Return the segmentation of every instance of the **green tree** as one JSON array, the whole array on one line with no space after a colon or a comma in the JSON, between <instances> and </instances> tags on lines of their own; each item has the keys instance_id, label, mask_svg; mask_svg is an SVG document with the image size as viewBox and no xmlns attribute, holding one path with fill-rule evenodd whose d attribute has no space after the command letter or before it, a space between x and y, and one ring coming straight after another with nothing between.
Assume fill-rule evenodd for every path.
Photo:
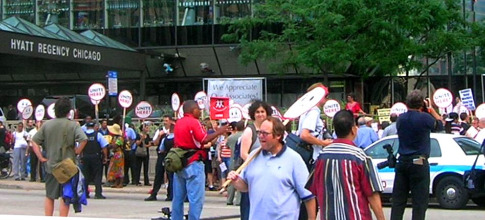
<instances>
[{"instance_id":1,"label":"green tree","mask_svg":"<svg viewBox=\"0 0 485 220\"><path fill-rule=\"evenodd\" d=\"M475 35L470 32L470 23L464 20L462 15L460 1L450 0L292 0L267 0L258 4L254 4L253 16L240 19L229 26L229 33L222 37L225 40L239 43L241 48L240 61L246 63L258 59L273 60L277 57L280 62L273 66L273 71L283 73L285 68L294 67L304 74L323 74L327 83L329 74L351 74L364 77L395 74L399 71L415 69L424 70L422 58L427 57L430 66L449 53L476 45ZM275 26L278 31L274 31Z\"/></svg>"}]
</instances>

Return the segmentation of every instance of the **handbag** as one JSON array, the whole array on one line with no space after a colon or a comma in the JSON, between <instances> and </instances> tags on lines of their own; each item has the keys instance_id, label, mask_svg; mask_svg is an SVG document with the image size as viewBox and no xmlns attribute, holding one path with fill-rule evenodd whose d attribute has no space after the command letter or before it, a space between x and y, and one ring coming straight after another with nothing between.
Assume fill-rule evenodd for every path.
<instances>
[{"instance_id":1,"label":"handbag","mask_svg":"<svg viewBox=\"0 0 485 220\"><path fill-rule=\"evenodd\" d=\"M302 158L309 171L310 171L313 164L313 149L311 145L304 141L298 136L292 133L290 133L286 136L285 140L286 146L287 146L297 152Z\"/></svg>"},{"instance_id":2,"label":"handbag","mask_svg":"<svg viewBox=\"0 0 485 220\"><path fill-rule=\"evenodd\" d=\"M67 148L67 123L69 122L66 122L66 127L64 130L64 141L63 146L61 149L61 156L62 161L58 163L55 164L52 170L52 174L56 179L59 183L63 184L70 180L72 177L78 173L78 167L71 158L66 158L65 159Z\"/></svg>"},{"instance_id":3,"label":"handbag","mask_svg":"<svg viewBox=\"0 0 485 220\"><path fill-rule=\"evenodd\" d=\"M144 145L140 145L139 147L138 145L135 151L135 156L140 157L145 157L147 156L147 152L148 148L143 146Z\"/></svg>"}]
</instances>

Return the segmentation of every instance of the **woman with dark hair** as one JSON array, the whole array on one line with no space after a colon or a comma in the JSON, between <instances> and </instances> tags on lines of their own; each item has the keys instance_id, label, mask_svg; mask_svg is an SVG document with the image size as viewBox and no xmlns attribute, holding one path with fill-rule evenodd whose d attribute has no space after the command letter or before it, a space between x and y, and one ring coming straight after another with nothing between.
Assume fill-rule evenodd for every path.
<instances>
[{"instance_id":1,"label":"woman with dark hair","mask_svg":"<svg viewBox=\"0 0 485 220\"><path fill-rule=\"evenodd\" d=\"M270 105L260 100L257 100L252 103L248 109L249 115L253 121L253 123L248 125L245 129L241 137L241 142L240 157L244 160L246 160L249 154L254 150L260 147L260 144L257 133L262 123L267 117L272 115L273 111ZM249 197L247 193L241 193L241 204L240 202L241 219L244 220L249 219Z\"/></svg>"},{"instance_id":2,"label":"woman with dark hair","mask_svg":"<svg viewBox=\"0 0 485 220\"><path fill-rule=\"evenodd\" d=\"M362 109L360 104L356 101L355 102L355 98L356 98L354 93L349 93L347 96L347 103L345 108L346 110L350 110L354 115L354 117L356 117L360 114L366 114Z\"/></svg>"}]
</instances>

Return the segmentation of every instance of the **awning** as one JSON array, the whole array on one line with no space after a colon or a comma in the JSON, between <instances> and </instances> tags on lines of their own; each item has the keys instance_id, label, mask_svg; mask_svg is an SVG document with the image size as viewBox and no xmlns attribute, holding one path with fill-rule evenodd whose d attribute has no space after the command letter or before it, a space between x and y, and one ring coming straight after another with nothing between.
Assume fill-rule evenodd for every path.
<instances>
[{"instance_id":1,"label":"awning","mask_svg":"<svg viewBox=\"0 0 485 220\"><path fill-rule=\"evenodd\" d=\"M113 40L97 32L89 30L79 34L64 27L54 24L41 28L29 22L17 17L11 17L0 22L0 54L5 55L15 55L63 62L76 64L91 65L96 69L110 69L115 70L144 71L146 63L146 55L140 53L127 46ZM102 67L97 68L95 66Z\"/></svg>"}]
</instances>

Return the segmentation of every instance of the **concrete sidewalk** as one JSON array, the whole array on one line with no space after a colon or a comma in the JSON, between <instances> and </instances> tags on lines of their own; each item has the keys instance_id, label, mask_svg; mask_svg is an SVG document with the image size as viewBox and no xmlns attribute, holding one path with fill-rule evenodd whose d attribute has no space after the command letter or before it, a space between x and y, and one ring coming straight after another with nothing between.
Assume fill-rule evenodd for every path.
<instances>
[{"instance_id":1,"label":"concrete sidewalk","mask_svg":"<svg viewBox=\"0 0 485 220\"><path fill-rule=\"evenodd\" d=\"M29 182L28 180L22 181L15 181L13 177L10 177L6 179L0 179L0 189L12 189L35 190L45 190L45 183L37 182ZM103 187L103 192L123 193L134 194L145 194L148 196L153 186L143 186L127 185L126 187L120 188ZM210 191L206 190L206 196L219 197L223 196L217 191ZM159 193L159 195L166 194L166 189L161 188ZM94 184L89 186L91 192L94 192Z\"/></svg>"}]
</instances>

